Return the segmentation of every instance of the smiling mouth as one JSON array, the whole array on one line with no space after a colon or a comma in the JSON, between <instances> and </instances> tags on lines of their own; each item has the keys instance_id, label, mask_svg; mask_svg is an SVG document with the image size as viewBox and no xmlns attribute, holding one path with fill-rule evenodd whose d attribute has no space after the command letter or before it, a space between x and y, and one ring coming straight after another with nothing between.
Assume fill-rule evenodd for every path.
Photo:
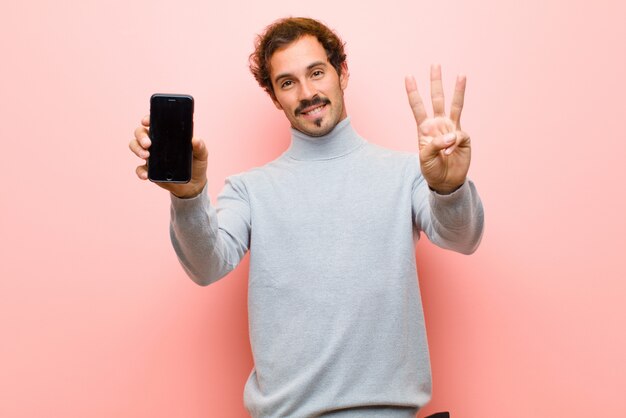
<instances>
[{"instance_id":1,"label":"smiling mouth","mask_svg":"<svg viewBox=\"0 0 626 418\"><path fill-rule=\"evenodd\" d=\"M322 111L322 110L326 105L330 104L330 100L317 96L310 100L303 100L298 107L294 112L296 116L304 115L305 116L314 116Z\"/></svg>"},{"instance_id":2,"label":"smiling mouth","mask_svg":"<svg viewBox=\"0 0 626 418\"><path fill-rule=\"evenodd\" d=\"M302 115L309 116L314 116L320 114L322 110L326 105L327 104L323 104L321 105L316 107L312 109L307 111L301 112Z\"/></svg>"}]
</instances>

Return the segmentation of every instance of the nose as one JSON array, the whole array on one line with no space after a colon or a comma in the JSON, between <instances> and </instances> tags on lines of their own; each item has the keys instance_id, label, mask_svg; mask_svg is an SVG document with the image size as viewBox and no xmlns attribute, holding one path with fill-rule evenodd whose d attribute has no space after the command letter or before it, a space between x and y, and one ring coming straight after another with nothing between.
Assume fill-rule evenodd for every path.
<instances>
[{"instance_id":1,"label":"nose","mask_svg":"<svg viewBox=\"0 0 626 418\"><path fill-rule=\"evenodd\" d=\"M315 88L315 87L311 81L307 79L307 80L301 82L300 85L301 86L300 91L300 100L308 99L309 100L318 93L317 92Z\"/></svg>"}]
</instances>

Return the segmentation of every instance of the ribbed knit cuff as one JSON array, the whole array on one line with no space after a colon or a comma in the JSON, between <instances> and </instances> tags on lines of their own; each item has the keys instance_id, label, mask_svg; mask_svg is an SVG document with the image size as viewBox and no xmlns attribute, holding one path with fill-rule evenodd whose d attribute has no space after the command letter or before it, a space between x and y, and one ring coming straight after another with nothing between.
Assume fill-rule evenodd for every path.
<instances>
[{"instance_id":1,"label":"ribbed knit cuff","mask_svg":"<svg viewBox=\"0 0 626 418\"><path fill-rule=\"evenodd\" d=\"M429 188L432 198L443 203L452 203L460 199L463 199L468 192L470 180L466 178L465 182L461 186L451 193L447 194L441 194L432 189Z\"/></svg>"},{"instance_id":2,"label":"ribbed knit cuff","mask_svg":"<svg viewBox=\"0 0 626 418\"><path fill-rule=\"evenodd\" d=\"M206 183L201 192L197 196L190 198L180 198L171 193L170 192L171 203L173 209L180 212L193 210L199 207L205 207L210 201L207 190L207 185Z\"/></svg>"}]
</instances>

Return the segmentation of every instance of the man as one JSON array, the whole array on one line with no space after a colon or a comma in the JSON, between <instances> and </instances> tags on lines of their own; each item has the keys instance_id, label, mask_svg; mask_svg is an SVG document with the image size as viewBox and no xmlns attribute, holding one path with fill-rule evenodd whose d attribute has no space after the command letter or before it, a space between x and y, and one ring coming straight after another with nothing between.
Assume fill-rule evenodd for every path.
<instances>
[{"instance_id":1,"label":"man","mask_svg":"<svg viewBox=\"0 0 626 418\"><path fill-rule=\"evenodd\" d=\"M185 272L197 283L205 286L223 277L236 266L247 251L251 252L248 296L250 332L254 366L244 390L244 403L253 417L412 417L432 396L429 357L415 263L415 242L421 230L438 246L471 254L480 242L484 212L474 186L466 177L470 161L470 138L459 126L466 78L458 77L450 116L445 116L440 67L431 68L431 84L434 117L428 118L413 77L405 80L408 97L418 126L419 155L391 151L367 142L354 131L343 100L349 77L343 45L335 33L314 19L290 18L276 21L259 37L250 63L254 76L291 123L292 138L289 148L278 158L264 166L228 178L215 207L206 193L207 150L202 140L193 139L193 177L189 184L158 184L171 192L171 239ZM143 159L149 157L148 121L145 117L129 147ZM146 165L137 167L138 178L147 179Z\"/></svg>"}]
</instances>

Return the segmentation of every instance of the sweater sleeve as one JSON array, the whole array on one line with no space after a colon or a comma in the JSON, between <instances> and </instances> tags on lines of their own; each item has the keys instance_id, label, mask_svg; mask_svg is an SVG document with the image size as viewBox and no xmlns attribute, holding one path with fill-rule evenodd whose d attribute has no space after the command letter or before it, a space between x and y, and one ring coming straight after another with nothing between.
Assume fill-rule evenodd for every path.
<instances>
[{"instance_id":1,"label":"sweater sleeve","mask_svg":"<svg viewBox=\"0 0 626 418\"><path fill-rule=\"evenodd\" d=\"M428 184L419 172L414 179L412 192L413 210L414 221L419 230L424 231L431 242L440 247L465 254L471 254L476 250L481 240L484 226L484 214L481 200L473 183L468 178L461 187L449 195L441 195L429 189Z\"/></svg>"},{"instance_id":2,"label":"sweater sleeve","mask_svg":"<svg viewBox=\"0 0 626 418\"><path fill-rule=\"evenodd\" d=\"M206 286L225 276L237 266L248 250L250 238L250 208L244 183L236 175L227 179L224 188L218 197L217 208L211 204L206 188L196 197L189 199L181 199L171 194L171 211L170 234L172 244L182 266L191 279L199 285Z\"/></svg>"}]
</instances>

